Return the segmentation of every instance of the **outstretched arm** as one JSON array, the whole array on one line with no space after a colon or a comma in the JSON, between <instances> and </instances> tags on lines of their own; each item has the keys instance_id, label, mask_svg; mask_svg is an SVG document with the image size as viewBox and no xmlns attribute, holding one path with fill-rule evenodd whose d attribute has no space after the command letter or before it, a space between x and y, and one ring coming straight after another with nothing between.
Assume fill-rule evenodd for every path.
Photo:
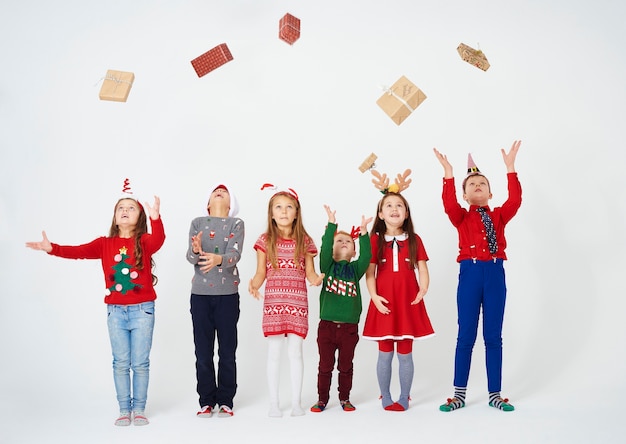
<instances>
[{"instance_id":1,"label":"outstretched arm","mask_svg":"<svg viewBox=\"0 0 626 444\"><path fill-rule=\"evenodd\" d=\"M514 141L508 153L503 149L501 149L502 156L507 169L507 173L512 173L516 172L514 164L515 162L516 156L521 144L521 140L517 140L519 141Z\"/></svg>"},{"instance_id":2,"label":"outstretched arm","mask_svg":"<svg viewBox=\"0 0 626 444\"><path fill-rule=\"evenodd\" d=\"M36 250L40 250L44 251L48 253L52 251L52 247L51 243L48 239L45 231L42 231L43 240L38 242L26 242L26 247Z\"/></svg>"},{"instance_id":3,"label":"outstretched arm","mask_svg":"<svg viewBox=\"0 0 626 444\"><path fill-rule=\"evenodd\" d=\"M433 148L435 155L443 167L444 169L444 178L448 179L453 178L453 170L452 166L448 160L446 155L445 155L441 153L435 148Z\"/></svg>"}]
</instances>

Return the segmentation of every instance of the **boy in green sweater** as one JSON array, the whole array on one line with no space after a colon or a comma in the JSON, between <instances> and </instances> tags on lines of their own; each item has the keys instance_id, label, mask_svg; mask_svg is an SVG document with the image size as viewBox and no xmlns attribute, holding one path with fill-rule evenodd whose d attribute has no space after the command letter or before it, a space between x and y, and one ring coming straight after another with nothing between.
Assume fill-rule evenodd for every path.
<instances>
[{"instance_id":1,"label":"boy in green sweater","mask_svg":"<svg viewBox=\"0 0 626 444\"><path fill-rule=\"evenodd\" d=\"M353 360L355 349L359 339L358 326L362 309L361 295L359 282L368 268L371 258L371 248L367 225L374 219L362 217L360 233L355 233L359 240L359 259L352 261L356 254L354 237L345 231L337 231L335 213L326 204L324 207L328 215L328 222L322 241L320 252L320 271L325 275L320 295L320 319L317 340L320 358L318 369L318 402L311 408L311 412L322 412L328 404L333 369L337 352L338 387L340 403L344 411L354 411L355 408L349 400L353 377Z\"/></svg>"}]
</instances>

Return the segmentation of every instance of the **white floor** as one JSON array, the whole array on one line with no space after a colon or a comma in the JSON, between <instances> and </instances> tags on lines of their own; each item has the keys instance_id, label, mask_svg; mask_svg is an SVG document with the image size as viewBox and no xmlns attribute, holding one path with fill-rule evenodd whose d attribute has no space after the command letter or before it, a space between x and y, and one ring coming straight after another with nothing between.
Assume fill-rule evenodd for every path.
<instances>
[{"instance_id":1,"label":"white floor","mask_svg":"<svg viewBox=\"0 0 626 444\"><path fill-rule=\"evenodd\" d=\"M258 377L250 374L242 381L236 401L234 417L202 419L195 418L196 406L193 375L186 382L174 373L171 380L161 371L154 371L147 412L152 424L144 427L116 427L112 424L117 412L111 380L105 379L90 387L94 381L77 381L73 390L64 397L60 394L72 388L51 380L45 393L23 392L29 399L19 395L20 389L2 395L0 441L4 444L31 443L191 443L270 442L274 443L365 442L400 442L433 443L459 439L464 442L491 443L583 443L611 441L620 434L620 400L600 391L594 393L567 383L568 376L533 389L520 381L519 387L507 392L516 406L515 412L505 413L487 406L483 379L476 370L473 389L471 383L466 408L449 413L438 412L438 406L450 393L440 377L433 385L419 376L421 365L417 365L411 408L405 412L385 412L378 401L372 368L356 368L361 373L355 380L352 401L357 407L356 412L343 412L335 399L323 413L310 413L308 408L316 401L313 371L306 371L306 386L303 392L303 406L307 408L306 416L290 417L288 379L282 392L284 417L268 418L263 365L259 364Z\"/></svg>"}]
</instances>

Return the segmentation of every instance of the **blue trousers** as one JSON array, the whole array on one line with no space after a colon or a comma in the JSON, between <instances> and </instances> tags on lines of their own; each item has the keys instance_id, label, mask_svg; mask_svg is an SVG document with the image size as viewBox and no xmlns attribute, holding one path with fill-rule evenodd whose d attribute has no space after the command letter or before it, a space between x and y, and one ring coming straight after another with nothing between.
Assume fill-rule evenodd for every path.
<instances>
[{"instance_id":1,"label":"blue trousers","mask_svg":"<svg viewBox=\"0 0 626 444\"><path fill-rule=\"evenodd\" d=\"M455 358L454 387L467 387L471 362L472 352L477 336L479 317L482 308L483 337L486 353L486 367L489 392L500 391L502 376L502 330L506 296L505 274L502 259L487 261L462 260L460 264L459 282L457 292L458 330Z\"/></svg>"},{"instance_id":2,"label":"blue trousers","mask_svg":"<svg viewBox=\"0 0 626 444\"><path fill-rule=\"evenodd\" d=\"M239 293L228 295L191 295L191 312L193 327L196 361L197 390L201 407L206 406L225 405L232 408L237 386L236 351L238 342L237 331L237 325L240 313ZM218 362L217 379L214 363L214 349L216 338L218 346Z\"/></svg>"}]
</instances>

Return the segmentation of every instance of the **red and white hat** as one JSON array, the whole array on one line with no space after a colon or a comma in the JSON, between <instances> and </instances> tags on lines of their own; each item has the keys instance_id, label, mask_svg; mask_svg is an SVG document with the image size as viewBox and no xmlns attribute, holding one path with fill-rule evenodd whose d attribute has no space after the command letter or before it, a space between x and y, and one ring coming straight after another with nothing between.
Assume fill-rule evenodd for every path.
<instances>
[{"instance_id":1,"label":"red and white hat","mask_svg":"<svg viewBox=\"0 0 626 444\"><path fill-rule=\"evenodd\" d=\"M294 189L292 188L279 189L276 185L269 183L264 183L261 188L262 192L264 190L270 189L268 190L274 190L275 192L272 197L277 194L285 194L289 195L299 202L299 198L298 195Z\"/></svg>"},{"instance_id":2,"label":"red and white hat","mask_svg":"<svg viewBox=\"0 0 626 444\"><path fill-rule=\"evenodd\" d=\"M239 207L237 199L233 192L231 188L227 186L223 183L216 183L215 185L209 188L209 195L206 206L204 210L206 212L208 211L208 207L210 200L211 195L216 189L221 188L225 189L228 191L230 198L230 207L228 215L230 217L236 217L239 211Z\"/></svg>"},{"instance_id":3,"label":"red and white hat","mask_svg":"<svg viewBox=\"0 0 626 444\"><path fill-rule=\"evenodd\" d=\"M126 177L123 182L122 191L120 197L119 195L119 199L131 199L136 201L140 206L143 210L143 206L140 201L134 194L131 188L130 184L130 180Z\"/></svg>"}]
</instances>

